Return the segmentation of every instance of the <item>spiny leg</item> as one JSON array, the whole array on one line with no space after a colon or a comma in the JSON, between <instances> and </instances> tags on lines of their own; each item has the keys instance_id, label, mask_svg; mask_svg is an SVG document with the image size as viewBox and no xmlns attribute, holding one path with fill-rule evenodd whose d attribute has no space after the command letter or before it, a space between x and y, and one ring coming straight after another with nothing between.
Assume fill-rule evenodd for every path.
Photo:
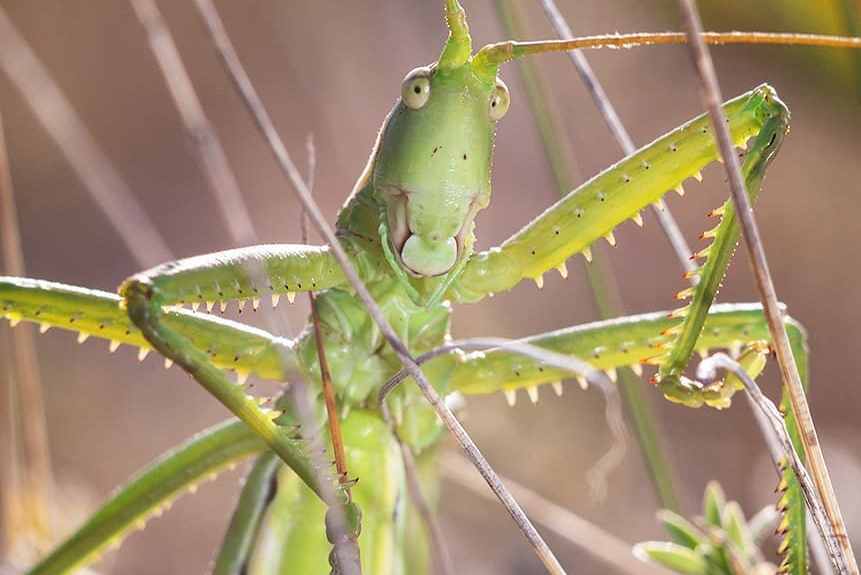
<instances>
[{"instance_id":1,"label":"spiny leg","mask_svg":"<svg viewBox=\"0 0 861 575\"><path fill-rule=\"evenodd\" d=\"M666 331L675 323L664 311L581 325L525 338L525 342L557 352L585 359L597 368L606 370L611 379L615 379L616 369L631 368L638 376L643 374L638 361L652 355L655 349L671 340ZM514 405L518 389L526 389L533 403L539 399L538 387L549 383L557 394L563 393L562 381L570 374L505 349L495 349L487 352L443 356L428 363L446 382L449 390L469 394L484 394L503 391L509 404ZM770 334L760 304L720 304L712 306L705 319L701 336L697 342L697 349L702 355L715 347L741 351L741 361L754 377L762 370ZM781 571L800 575L807 572L805 505L800 486L791 467L782 460L777 510L784 515L777 531L782 538L778 551L782 556ZM801 325L788 316L785 322L798 370L807 383L808 352L805 331ZM703 397L718 407L727 407L733 392L740 388L727 379L726 383L703 390ZM797 453L801 454L797 427L785 392L780 406Z\"/></svg>"},{"instance_id":2,"label":"spiny leg","mask_svg":"<svg viewBox=\"0 0 861 575\"><path fill-rule=\"evenodd\" d=\"M344 284L346 279L327 246L284 245L263 245L236 249L188 258L163 264L139 275L148 278L159 293L163 305L189 304L194 308L204 304L210 312L218 301L223 312L228 301L237 300L241 311L249 300L255 310L263 297L270 296L275 307L283 294L292 302L297 292L326 289Z\"/></svg>"},{"instance_id":3,"label":"spiny leg","mask_svg":"<svg viewBox=\"0 0 861 575\"><path fill-rule=\"evenodd\" d=\"M323 482L332 482L330 471L316 469L312 459L305 451L302 441L294 437L288 428L277 425L273 420L279 412L266 413L260 409L256 401L245 393L242 387L234 384L227 377L224 372L213 364L207 354L199 349L186 337L171 327L165 319L163 307L165 303L155 283L159 278L140 274L129 279L121 286L120 291L130 319L140 330L144 338L162 355L178 364L209 392L260 436L296 473L320 497L326 499L327 487Z\"/></svg>"},{"instance_id":4,"label":"spiny leg","mask_svg":"<svg viewBox=\"0 0 861 575\"><path fill-rule=\"evenodd\" d=\"M78 342L83 342L92 336L109 341L108 350L115 351L122 343L139 348L138 358L143 359L153 348L121 307L121 298L115 294L51 282L21 278L0 277L0 317L6 317L14 327L20 320L37 323L43 333L53 327L78 333ZM273 381L283 381L288 373L299 370L293 342L287 339L275 337L262 330L224 319L180 309L171 309L164 312L163 319L166 325L187 339L196 347L207 351L213 364L220 368L235 370L240 384L250 374Z\"/></svg>"},{"instance_id":5,"label":"spiny leg","mask_svg":"<svg viewBox=\"0 0 861 575\"><path fill-rule=\"evenodd\" d=\"M590 245L602 237L615 246L614 228L629 218L640 223L640 209L658 201L669 190L682 191L681 184L688 177L700 178L700 170L718 157L707 116L702 115L651 143L593 178L564 197L498 247L479 253L471 259L462 275L449 292L450 297L459 301L475 301L495 292L507 290L526 278L532 278L540 287L543 273L555 268L567 277L566 258L581 252L587 260L591 258ZM785 108L771 87L763 85L726 103L724 107L735 142L743 147L749 138L761 132L768 119L783 112Z\"/></svg>"},{"instance_id":6,"label":"spiny leg","mask_svg":"<svg viewBox=\"0 0 861 575\"><path fill-rule=\"evenodd\" d=\"M203 431L176 448L166 453L138 474L114 494L78 529L61 544L28 571L29 575L45 575L72 572L98 560L107 550L118 545L131 533L144 527L151 517L160 516L182 493L194 491L200 482L214 478L217 473L236 464L246 457L266 449L264 443L244 424L235 420L230 420Z\"/></svg>"},{"instance_id":7,"label":"spiny leg","mask_svg":"<svg viewBox=\"0 0 861 575\"><path fill-rule=\"evenodd\" d=\"M714 239L709 246L693 255L691 259L705 259L705 263L695 273L698 280L696 286L684 289L677 294L678 299L692 299L689 304L671 313L671 317L680 318L678 323L666 332L674 337L673 341L665 346L666 351L661 354L660 369L655 379L668 399L695 406L702 404L697 383L686 378L682 374L696 345L708 312L716 296L739 239L740 231L732 201L728 200L723 206L711 213L715 216L723 216L720 224L702 234L703 239ZM748 195L754 202L759 194L765 171L775 156L788 129L789 113L784 107L778 106L747 150L742 170Z\"/></svg>"},{"instance_id":8,"label":"spiny leg","mask_svg":"<svg viewBox=\"0 0 861 575\"><path fill-rule=\"evenodd\" d=\"M522 341L556 352L582 358L595 367L607 371L611 380L616 380L616 369L631 368L640 377L643 372L640 363L654 354L655 349L671 339L665 332L675 323L666 312L655 312L570 327L526 338ZM453 354L428 362L428 368L434 367L447 381L448 389L466 394L482 394L504 391L511 403L518 389L527 389L531 398L538 398L537 386L550 383L559 394L562 388L559 382L571 375L566 371L543 365L538 361L501 348L490 351L463 355ZM714 348L726 348L734 350L769 340L769 332L759 304L722 304L713 306L706 319L702 334L697 344L698 351L703 354ZM804 336L800 324L787 317L787 328L794 338L803 340Z\"/></svg>"}]
</instances>

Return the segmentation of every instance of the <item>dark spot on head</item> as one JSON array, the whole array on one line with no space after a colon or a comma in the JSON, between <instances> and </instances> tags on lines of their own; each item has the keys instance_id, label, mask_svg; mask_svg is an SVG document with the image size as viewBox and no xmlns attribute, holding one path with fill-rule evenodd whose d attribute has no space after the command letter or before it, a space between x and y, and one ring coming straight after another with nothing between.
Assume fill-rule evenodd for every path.
<instances>
[{"instance_id":1,"label":"dark spot on head","mask_svg":"<svg viewBox=\"0 0 861 575\"><path fill-rule=\"evenodd\" d=\"M463 160L467 160L468 158L467 154L465 152L463 155Z\"/></svg>"}]
</instances>

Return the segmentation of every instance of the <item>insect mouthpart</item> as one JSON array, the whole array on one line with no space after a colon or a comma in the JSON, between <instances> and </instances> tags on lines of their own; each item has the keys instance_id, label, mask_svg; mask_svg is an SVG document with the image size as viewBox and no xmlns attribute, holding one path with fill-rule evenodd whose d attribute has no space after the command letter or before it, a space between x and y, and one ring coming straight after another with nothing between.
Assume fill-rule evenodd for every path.
<instances>
[{"instance_id":1,"label":"insect mouthpart","mask_svg":"<svg viewBox=\"0 0 861 575\"><path fill-rule=\"evenodd\" d=\"M472 211L456 235L450 235L434 230L418 234L410 227L409 209L409 194L401 189L389 190L387 201L387 217L391 247L398 256L403 268L411 275L418 277L430 277L442 275L451 270L463 252L463 231L470 229L468 223L472 221Z\"/></svg>"}]
</instances>

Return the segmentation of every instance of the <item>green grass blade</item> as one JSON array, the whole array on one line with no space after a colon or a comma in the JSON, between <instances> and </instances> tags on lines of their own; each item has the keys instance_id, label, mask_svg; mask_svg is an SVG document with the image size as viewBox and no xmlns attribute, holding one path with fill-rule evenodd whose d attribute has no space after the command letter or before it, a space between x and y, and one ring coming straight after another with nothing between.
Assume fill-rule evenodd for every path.
<instances>
[{"instance_id":1,"label":"green grass blade","mask_svg":"<svg viewBox=\"0 0 861 575\"><path fill-rule=\"evenodd\" d=\"M274 495L275 489L273 484L280 462L277 455L270 451L260 456L247 477L234 513L215 562L213 575L239 575L246 569L260 530L265 513L269 503Z\"/></svg>"},{"instance_id":2,"label":"green grass blade","mask_svg":"<svg viewBox=\"0 0 861 575\"><path fill-rule=\"evenodd\" d=\"M134 530L142 528L150 517L161 514L181 493L193 490L198 483L235 464L242 459L265 448L265 444L243 423L231 420L208 429L193 437L184 444L162 456L111 497L86 523L57 548L29 571L28 575L56 575L71 572L96 560L110 547L117 545Z\"/></svg>"}]
</instances>

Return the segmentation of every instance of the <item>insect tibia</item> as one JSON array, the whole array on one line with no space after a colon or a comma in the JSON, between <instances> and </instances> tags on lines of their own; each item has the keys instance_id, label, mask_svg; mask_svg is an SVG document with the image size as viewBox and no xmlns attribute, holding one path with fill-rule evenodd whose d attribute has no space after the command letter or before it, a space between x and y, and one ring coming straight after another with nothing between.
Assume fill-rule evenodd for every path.
<instances>
[{"instance_id":1,"label":"insect tibia","mask_svg":"<svg viewBox=\"0 0 861 575\"><path fill-rule=\"evenodd\" d=\"M609 168L565 196L496 249L481 253L470 262L457 286L464 299L477 299L488 293L506 290L525 278L538 278L544 273L559 266L575 253L583 253L589 258L591 244L602 238L615 245L615 227L630 219L639 224L641 210L660 201L668 191L677 190L687 178L701 179L700 171L719 157L708 118L703 115L665 135ZM753 136L768 133L771 150L777 148L771 137L780 138L785 130L787 113L770 86L761 86L726 103L724 109L735 145L743 145ZM757 167L753 171L760 174L767 162L750 160L749 164Z\"/></svg>"},{"instance_id":2,"label":"insect tibia","mask_svg":"<svg viewBox=\"0 0 861 575\"><path fill-rule=\"evenodd\" d=\"M702 262L701 266L689 274L698 280L695 286L684 289L676 295L677 299L691 300L688 305L675 313L684 319L669 346L669 356L660 368L660 378L675 382L687 365L696 346L707 314L717 294L740 237L740 230L732 202L728 201L722 206L709 213L721 217L719 224L701 235L700 239L706 241L706 245L693 254L691 259ZM749 146L742 168L748 194L753 203L758 197L765 171L777 152L788 127L788 111L769 88L763 87L761 100L751 107L751 113L762 121L762 126Z\"/></svg>"},{"instance_id":3,"label":"insect tibia","mask_svg":"<svg viewBox=\"0 0 861 575\"><path fill-rule=\"evenodd\" d=\"M237 249L184 259L162 265L135 276L149 282L158 294L159 301L164 305L189 305L195 310L204 307L209 313L217 306L223 314L231 300L238 302L238 311L242 313L248 301L255 312L263 299L271 299L273 307L279 303L282 294L292 303L297 292L326 289L344 283L343 273L326 246L285 245L265 245Z\"/></svg>"},{"instance_id":4,"label":"insect tibia","mask_svg":"<svg viewBox=\"0 0 861 575\"><path fill-rule=\"evenodd\" d=\"M52 327L76 333L78 342L82 344L95 337L107 342L106 349L114 353L124 344L138 349L138 360L144 361L152 348L121 307L122 299L115 294L51 282L19 278L0 277L0 316L7 318L13 326L24 320L37 324L41 333L45 333ZM238 323L179 309L168 308L164 313L162 321L192 342L198 348L206 351L215 366L236 372L240 384L251 374L266 379L282 380L288 370L297 369L292 341L274 337L264 331ZM169 367L174 363L168 359L164 366Z\"/></svg>"}]
</instances>

